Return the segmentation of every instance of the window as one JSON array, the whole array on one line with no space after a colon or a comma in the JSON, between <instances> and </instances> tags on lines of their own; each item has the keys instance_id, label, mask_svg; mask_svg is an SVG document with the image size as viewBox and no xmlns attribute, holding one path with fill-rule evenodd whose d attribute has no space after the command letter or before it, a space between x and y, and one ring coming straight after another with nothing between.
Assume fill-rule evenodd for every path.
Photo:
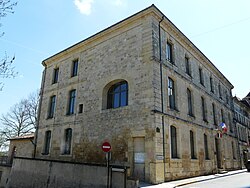
<instances>
[{"instance_id":1,"label":"window","mask_svg":"<svg viewBox=\"0 0 250 188\"><path fill-rule=\"evenodd\" d=\"M73 61L72 64L72 68L71 77L77 76L78 68L78 59L77 59Z\"/></svg>"},{"instance_id":2,"label":"window","mask_svg":"<svg viewBox=\"0 0 250 188\"><path fill-rule=\"evenodd\" d=\"M231 116L229 112L228 113L228 122L229 128L231 133L233 133L233 129L231 120Z\"/></svg>"},{"instance_id":3,"label":"window","mask_svg":"<svg viewBox=\"0 0 250 188\"><path fill-rule=\"evenodd\" d=\"M200 84L204 86L204 82L203 71L200 67L199 70L199 72Z\"/></svg>"},{"instance_id":4,"label":"window","mask_svg":"<svg viewBox=\"0 0 250 188\"><path fill-rule=\"evenodd\" d=\"M193 105L192 102L193 104L192 99L192 95L190 90L188 89L187 88L187 92L188 104L188 115L193 116L194 116L193 111Z\"/></svg>"},{"instance_id":5,"label":"window","mask_svg":"<svg viewBox=\"0 0 250 188\"><path fill-rule=\"evenodd\" d=\"M205 159L208 160L209 158L208 145L207 136L208 135L204 134L204 149L205 155Z\"/></svg>"},{"instance_id":6,"label":"window","mask_svg":"<svg viewBox=\"0 0 250 188\"><path fill-rule=\"evenodd\" d=\"M168 41L166 47L166 59L172 63L173 64L174 64L173 61L173 57L172 44L171 45Z\"/></svg>"},{"instance_id":7,"label":"window","mask_svg":"<svg viewBox=\"0 0 250 188\"><path fill-rule=\"evenodd\" d=\"M76 97L76 90L71 90L69 96L69 100L68 111L68 115L74 114L75 103Z\"/></svg>"},{"instance_id":8,"label":"window","mask_svg":"<svg viewBox=\"0 0 250 188\"><path fill-rule=\"evenodd\" d=\"M213 79L214 78L210 77L210 90L213 94L214 92Z\"/></svg>"},{"instance_id":9,"label":"window","mask_svg":"<svg viewBox=\"0 0 250 188\"><path fill-rule=\"evenodd\" d=\"M196 159L195 148L194 133L194 132L190 130L190 145L191 159Z\"/></svg>"},{"instance_id":10,"label":"window","mask_svg":"<svg viewBox=\"0 0 250 188\"><path fill-rule=\"evenodd\" d=\"M48 118L53 118L54 117L56 102L56 97L54 94L50 99L49 109Z\"/></svg>"},{"instance_id":11,"label":"window","mask_svg":"<svg viewBox=\"0 0 250 188\"><path fill-rule=\"evenodd\" d=\"M213 103L212 102L212 107L213 119L214 125L217 125L216 112L215 104Z\"/></svg>"},{"instance_id":12,"label":"window","mask_svg":"<svg viewBox=\"0 0 250 188\"><path fill-rule=\"evenodd\" d=\"M225 123L224 112L222 108L221 111L221 122Z\"/></svg>"},{"instance_id":13,"label":"window","mask_svg":"<svg viewBox=\"0 0 250 188\"><path fill-rule=\"evenodd\" d=\"M174 158L178 158L177 151L177 134L176 127L172 126L170 128L171 142L171 157Z\"/></svg>"},{"instance_id":14,"label":"window","mask_svg":"<svg viewBox=\"0 0 250 188\"><path fill-rule=\"evenodd\" d=\"M201 98L201 102L202 112L203 121L207 121L207 114L205 100L202 96Z\"/></svg>"},{"instance_id":15,"label":"window","mask_svg":"<svg viewBox=\"0 0 250 188\"><path fill-rule=\"evenodd\" d=\"M50 147L51 135L51 131L46 131L45 134L44 144L44 148L43 155L48 155L49 153Z\"/></svg>"},{"instance_id":16,"label":"window","mask_svg":"<svg viewBox=\"0 0 250 188\"><path fill-rule=\"evenodd\" d=\"M107 107L110 108L116 108L129 105L128 104L128 83L126 81L122 81L122 82L112 85L108 91Z\"/></svg>"},{"instance_id":17,"label":"window","mask_svg":"<svg viewBox=\"0 0 250 188\"><path fill-rule=\"evenodd\" d=\"M226 100L226 104L229 104L229 97L226 91L225 92Z\"/></svg>"},{"instance_id":18,"label":"window","mask_svg":"<svg viewBox=\"0 0 250 188\"><path fill-rule=\"evenodd\" d=\"M174 81L170 78L168 78L168 91L169 103L170 109L175 109L175 92Z\"/></svg>"},{"instance_id":19,"label":"window","mask_svg":"<svg viewBox=\"0 0 250 188\"><path fill-rule=\"evenodd\" d=\"M78 113L83 113L83 104L79 104L79 109Z\"/></svg>"},{"instance_id":20,"label":"window","mask_svg":"<svg viewBox=\"0 0 250 188\"><path fill-rule=\"evenodd\" d=\"M190 65L189 58L187 57L185 57L185 60L186 72L190 77L191 75Z\"/></svg>"},{"instance_id":21,"label":"window","mask_svg":"<svg viewBox=\"0 0 250 188\"><path fill-rule=\"evenodd\" d=\"M65 130L65 141L63 154L70 154L71 152L71 148L72 134L72 130L73 129L69 128Z\"/></svg>"},{"instance_id":22,"label":"window","mask_svg":"<svg viewBox=\"0 0 250 188\"><path fill-rule=\"evenodd\" d=\"M53 73L53 77L52 84L58 83L59 73L59 68L55 68Z\"/></svg>"},{"instance_id":23,"label":"window","mask_svg":"<svg viewBox=\"0 0 250 188\"><path fill-rule=\"evenodd\" d=\"M219 83L218 88L219 94L219 98L222 99L221 89L221 85Z\"/></svg>"}]
</instances>

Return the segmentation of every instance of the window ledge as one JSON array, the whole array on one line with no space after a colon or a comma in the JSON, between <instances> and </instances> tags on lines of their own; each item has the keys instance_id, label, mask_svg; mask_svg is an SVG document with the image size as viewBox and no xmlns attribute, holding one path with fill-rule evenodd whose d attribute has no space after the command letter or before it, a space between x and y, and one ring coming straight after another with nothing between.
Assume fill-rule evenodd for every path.
<instances>
[{"instance_id":1,"label":"window ledge","mask_svg":"<svg viewBox=\"0 0 250 188\"><path fill-rule=\"evenodd\" d=\"M66 116L68 116L68 117L76 115L75 113L71 114L67 113Z\"/></svg>"},{"instance_id":2,"label":"window ledge","mask_svg":"<svg viewBox=\"0 0 250 188\"><path fill-rule=\"evenodd\" d=\"M170 160L178 162L181 162L183 160L180 158L172 158L171 156Z\"/></svg>"},{"instance_id":3,"label":"window ledge","mask_svg":"<svg viewBox=\"0 0 250 188\"><path fill-rule=\"evenodd\" d=\"M123 110L129 108L127 104L126 106L122 106L117 108L109 108L103 109L102 108L101 113L108 113L109 112Z\"/></svg>"},{"instance_id":4,"label":"window ledge","mask_svg":"<svg viewBox=\"0 0 250 188\"><path fill-rule=\"evenodd\" d=\"M72 154L62 154L64 153L60 154L60 157L72 157Z\"/></svg>"},{"instance_id":5,"label":"window ledge","mask_svg":"<svg viewBox=\"0 0 250 188\"><path fill-rule=\"evenodd\" d=\"M195 119L195 116L192 114L187 114L189 118L191 118Z\"/></svg>"},{"instance_id":6,"label":"window ledge","mask_svg":"<svg viewBox=\"0 0 250 188\"><path fill-rule=\"evenodd\" d=\"M209 123L207 119L203 119L204 122L208 124Z\"/></svg>"},{"instance_id":7,"label":"window ledge","mask_svg":"<svg viewBox=\"0 0 250 188\"><path fill-rule=\"evenodd\" d=\"M50 153L41 153L41 155L46 156L50 156Z\"/></svg>"}]
</instances>

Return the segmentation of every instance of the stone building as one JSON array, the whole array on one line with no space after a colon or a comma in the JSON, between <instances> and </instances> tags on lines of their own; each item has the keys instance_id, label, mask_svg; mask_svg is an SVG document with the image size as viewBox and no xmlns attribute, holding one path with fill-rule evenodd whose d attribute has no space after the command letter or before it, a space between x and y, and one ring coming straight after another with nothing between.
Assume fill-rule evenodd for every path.
<instances>
[{"instance_id":1,"label":"stone building","mask_svg":"<svg viewBox=\"0 0 250 188\"><path fill-rule=\"evenodd\" d=\"M39 123L36 140L37 144L36 158L76 162L105 163L105 153L101 150L101 146L104 141L108 141L112 147L112 163L130 166L129 176L135 177L143 181L154 183L201 175L214 173L220 170L236 169L240 167L235 127L233 123L233 105L231 91L233 86L208 58L156 7L153 5L76 44L50 57L42 62L44 68L42 84ZM225 123L228 129L222 136L221 123Z\"/></svg>"},{"instance_id":2,"label":"stone building","mask_svg":"<svg viewBox=\"0 0 250 188\"><path fill-rule=\"evenodd\" d=\"M34 147L34 133L29 133L31 134L28 134L16 137L10 138L9 141L10 141L8 155L9 159L12 160L14 156L15 157L33 157Z\"/></svg>"},{"instance_id":3,"label":"stone building","mask_svg":"<svg viewBox=\"0 0 250 188\"><path fill-rule=\"evenodd\" d=\"M238 144L239 150L239 154L241 157L241 164L244 168L244 159L250 151L250 118L249 120L250 112L250 106L248 102L247 97L250 96L250 92L248 95L248 96L241 100L239 98L235 97L233 97L234 109L234 123L236 124L237 132Z\"/></svg>"},{"instance_id":4,"label":"stone building","mask_svg":"<svg viewBox=\"0 0 250 188\"><path fill-rule=\"evenodd\" d=\"M31 134L21 135L23 136L14 137L9 139L9 147L8 156L1 156L0 159L1 159L0 164L0 188L2 188L6 187L7 182L8 182L12 166L14 156L15 157L29 157L29 158L33 157L34 146L33 143L34 135L32 132Z\"/></svg>"}]
</instances>

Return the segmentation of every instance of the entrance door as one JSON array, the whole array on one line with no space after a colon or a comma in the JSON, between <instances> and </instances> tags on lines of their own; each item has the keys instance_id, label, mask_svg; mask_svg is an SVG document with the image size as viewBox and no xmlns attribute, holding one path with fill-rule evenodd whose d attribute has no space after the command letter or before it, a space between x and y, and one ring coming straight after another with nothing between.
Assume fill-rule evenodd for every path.
<instances>
[{"instance_id":1,"label":"entrance door","mask_svg":"<svg viewBox=\"0 0 250 188\"><path fill-rule=\"evenodd\" d=\"M215 142L216 152L217 168L222 168L221 159L221 155L220 140L217 138L215 138Z\"/></svg>"},{"instance_id":2,"label":"entrance door","mask_svg":"<svg viewBox=\"0 0 250 188\"><path fill-rule=\"evenodd\" d=\"M139 178L139 180L144 181L145 179L145 138L143 137L137 137L139 138L134 138L133 142L134 150L134 166L133 173L135 177Z\"/></svg>"}]
</instances>

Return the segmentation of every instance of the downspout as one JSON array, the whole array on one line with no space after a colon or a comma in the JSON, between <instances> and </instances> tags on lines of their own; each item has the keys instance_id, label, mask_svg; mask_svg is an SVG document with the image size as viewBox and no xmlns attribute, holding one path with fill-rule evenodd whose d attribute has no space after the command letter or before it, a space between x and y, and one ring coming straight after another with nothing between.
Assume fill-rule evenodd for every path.
<instances>
[{"instance_id":1,"label":"downspout","mask_svg":"<svg viewBox=\"0 0 250 188\"><path fill-rule=\"evenodd\" d=\"M45 68L43 72L42 79L41 87L40 92L40 94L38 95L40 95L38 108L37 117L36 128L34 140L34 149L33 158L36 158L37 142L38 134L39 124L40 118L41 108L41 104L43 96L44 87L45 83L46 73L47 67L45 63L44 62L42 63Z\"/></svg>"},{"instance_id":2,"label":"downspout","mask_svg":"<svg viewBox=\"0 0 250 188\"><path fill-rule=\"evenodd\" d=\"M161 104L162 120L162 130L163 148L162 146L163 153L163 157L164 173L164 182L165 180L165 175L166 171L165 166L166 168L165 160L166 162L165 145L165 133L164 116L164 105L163 101L164 103L163 96L163 75L162 71L163 67L162 56L162 52L161 35L161 29L160 25L163 20L164 20L164 16L162 16L161 21L160 19L158 27L159 29L159 53L160 69L160 79L161 95Z\"/></svg>"}]
</instances>

